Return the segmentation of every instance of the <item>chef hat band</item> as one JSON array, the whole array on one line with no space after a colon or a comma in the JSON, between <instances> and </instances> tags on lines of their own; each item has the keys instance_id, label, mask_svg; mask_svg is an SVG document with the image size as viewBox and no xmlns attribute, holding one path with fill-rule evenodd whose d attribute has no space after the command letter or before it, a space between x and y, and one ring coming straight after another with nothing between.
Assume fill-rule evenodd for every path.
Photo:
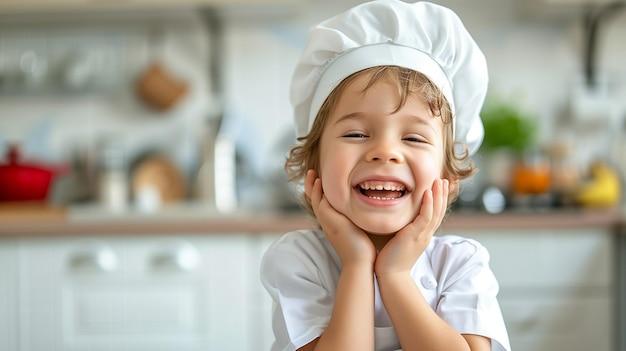
<instances>
[{"instance_id":1,"label":"chef hat band","mask_svg":"<svg viewBox=\"0 0 626 351\"><path fill-rule=\"evenodd\" d=\"M398 66L418 71L430 79L442 92L448 101L453 113L454 140L467 146L471 155L476 151L482 142L484 131L479 115L487 90L488 78L486 62L484 56L455 13L444 7L426 2L406 3L399 0L375 0L354 7L311 28L308 41L294 72L291 88L291 101L294 108L294 119L297 137L303 137L308 134L323 103L335 87L349 75L367 68L378 66Z\"/></svg>"},{"instance_id":2,"label":"chef hat band","mask_svg":"<svg viewBox=\"0 0 626 351\"><path fill-rule=\"evenodd\" d=\"M307 130L310 131L317 114L325 100L335 87L344 79L354 73L371 67L387 65L391 62L396 66L412 69L423 73L441 90L451 105L452 111L454 111L451 87L446 74L436 61L428 54L414 48L395 44L391 42L382 43L362 46L346 52L334 59L321 76L317 86L313 93L308 120Z\"/></svg>"}]
</instances>

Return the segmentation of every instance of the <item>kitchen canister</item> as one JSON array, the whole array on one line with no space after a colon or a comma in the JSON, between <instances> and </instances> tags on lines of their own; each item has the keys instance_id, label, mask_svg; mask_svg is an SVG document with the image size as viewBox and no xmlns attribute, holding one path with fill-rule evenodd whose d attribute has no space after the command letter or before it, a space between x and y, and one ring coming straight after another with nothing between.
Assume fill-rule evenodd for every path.
<instances>
[{"instance_id":1,"label":"kitchen canister","mask_svg":"<svg viewBox=\"0 0 626 351\"><path fill-rule=\"evenodd\" d=\"M208 134L203 141L202 156L202 160L197 174L196 185L196 194L200 201L210 206L220 213L229 213L235 211L238 205L237 194L236 159L236 147L235 143L229 135L220 129L222 122L222 118L217 118L210 122L210 129Z\"/></svg>"},{"instance_id":2,"label":"kitchen canister","mask_svg":"<svg viewBox=\"0 0 626 351\"><path fill-rule=\"evenodd\" d=\"M119 139L115 138L111 138L103 141L100 151L99 159L98 190L99 200L102 206L113 212L121 212L127 209L128 205L129 189L126 156L124 151L124 147Z\"/></svg>"}]
</instances>

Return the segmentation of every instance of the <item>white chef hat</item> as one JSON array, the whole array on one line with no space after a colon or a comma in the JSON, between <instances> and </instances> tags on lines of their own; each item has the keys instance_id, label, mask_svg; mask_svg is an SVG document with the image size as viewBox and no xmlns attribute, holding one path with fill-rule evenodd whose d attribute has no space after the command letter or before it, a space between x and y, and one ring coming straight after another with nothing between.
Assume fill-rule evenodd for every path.
<instances>
[{"instance_id":1,"label":"white chef hat","mask_svg":"<svg viewBox=\"0 0 626 351\"><path fill-rule=\"evenodd\" d=\"M441 90L451 106L453 114L454 140L467 146L471 156L479 147L485 134L479 114L487 92L488 76L485 57L456 14L447 8L427 2L407 3L397 0L377 0L362 4L312 27L309 32L309 39L295 70L291 87L291 101L294 108L294 119L297 137L307 136L318 112L326 98L341 81L353 73L370 67L386 65L400 66L418 71L425 75Z\"/></svg>"}]
</instances>

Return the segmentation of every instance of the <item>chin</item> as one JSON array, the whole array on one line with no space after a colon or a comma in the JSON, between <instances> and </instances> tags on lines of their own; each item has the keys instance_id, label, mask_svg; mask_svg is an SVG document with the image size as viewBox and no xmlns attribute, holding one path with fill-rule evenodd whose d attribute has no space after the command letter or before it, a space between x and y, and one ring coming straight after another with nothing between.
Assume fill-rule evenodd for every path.
<instances>
[{"instance_id":1,"label":"chin","mask_svg":"<svg viewBox=\"0 0 626 351\"><path fill-rule=\"evenodd\" d=\"M404 227L408 223L401 222L397 220L386 220L381 219L377 220L356 221L355 224L364 231L369 234L382 235L392 235L396 233Z\"/></svg>"}]
</instances>

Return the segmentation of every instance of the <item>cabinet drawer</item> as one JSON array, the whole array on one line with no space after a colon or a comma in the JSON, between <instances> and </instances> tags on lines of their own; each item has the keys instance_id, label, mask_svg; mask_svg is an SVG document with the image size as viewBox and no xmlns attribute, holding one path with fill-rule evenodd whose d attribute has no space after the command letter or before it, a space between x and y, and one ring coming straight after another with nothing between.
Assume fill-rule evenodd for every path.
<instances>
[{"instance_id":1,"label":"cabinet drawer","mask_svg":"<svg viewBox=\"0 0 626 351\"><path fill-rule=\"evenodd\" d=\"M66 334L74 340L85 340L105 337L110 341L131 336L137 339L145 338L153 342L176 338L181 339L195 337L207 328L203 310L207 293L203 283L184 279L159 279L151 282L145 279L135 282L123 280L111 281L84 280L67 285L63 294L63 317Z\"/></svg>"},{"instance_id":2,"label":"cabinet drawer","mask_svg":"<svg viewBox=\"0 0 626 351\"><path fill-rule=\"evenodd\" d=\"M523 289L536 287L541 288L604 288L612 286L613 274L612 262L613 258L613 250L609 233L601 229L554 231L547 230L521 231L512 231L466 232L461 234L475 239L482 243L489 251L491 258L490 265L502 288Z\"/></svg>"},{"instance_id":3,"label":"cabinet drawer","mask_svg":"<svg viewBox=\"0 0 626 351\"><path fill-rule=\"evenodd\" d=\"M612 351L612 311L608 293L606 297L599 296L593 297L572 297L564 298L560 296L520 297L511 298L501 295L500 302L510 338L512 350L555 351Z\"/></svg>"}]
</instances>

